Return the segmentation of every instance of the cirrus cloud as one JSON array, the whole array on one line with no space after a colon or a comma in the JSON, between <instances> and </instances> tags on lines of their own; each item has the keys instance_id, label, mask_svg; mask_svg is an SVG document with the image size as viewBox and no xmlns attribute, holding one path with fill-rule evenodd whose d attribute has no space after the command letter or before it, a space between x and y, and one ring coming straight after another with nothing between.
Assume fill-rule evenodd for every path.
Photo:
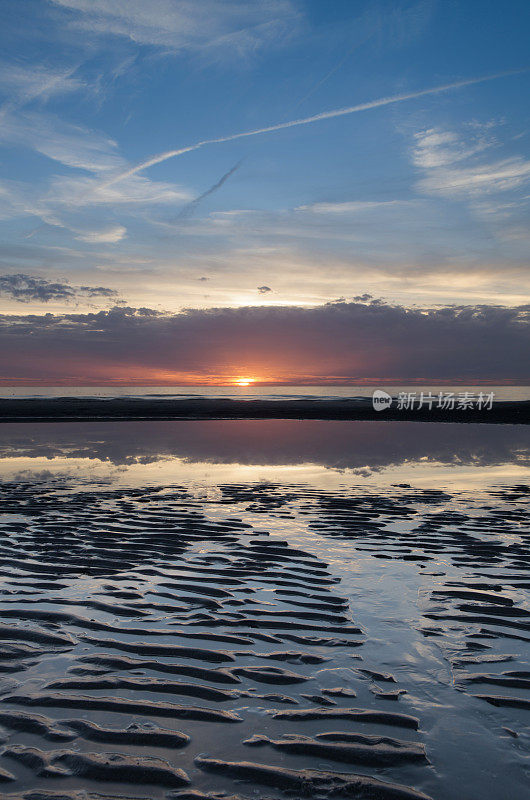
<instances>
[{"instance_id":1,"label":"cirrus cloud","mask_svg":"<svg viewBox=\"0 0 530 800\"><path fill-rule=\"evenodd\" d=\"M151 46L174 52L193 51L205 54L218 51L238 55L248 55L264 45L276 45L291 34L299 16L294 4L287 0L255 0L251 3L235 0L220 3L215 0L203 0L199 3L191 3L186 0L133 0L118 3L113 0L49 0L67 14L65 20L70 28L90 33L94 36L119 37L140 46Z\"/></svg>"}]
</instances>

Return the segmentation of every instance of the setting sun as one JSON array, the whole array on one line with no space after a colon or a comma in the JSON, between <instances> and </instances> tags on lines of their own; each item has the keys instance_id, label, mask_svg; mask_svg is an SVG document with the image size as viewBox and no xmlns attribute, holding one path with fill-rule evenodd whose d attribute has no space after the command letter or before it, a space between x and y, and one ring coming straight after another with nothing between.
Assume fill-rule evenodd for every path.
<instances>
[{"instance_id":1,"label":"setting sun","mask_svg":"<svg viewBox=\"0 0 530 800\"><path fill-rule=\"evenodd\" d=\"M235 379L234 383L238 386L242 386L243 387L252 385L255 381L255 379L253 378L238 378L240 379Z\"/></svg>"}]
</instances>

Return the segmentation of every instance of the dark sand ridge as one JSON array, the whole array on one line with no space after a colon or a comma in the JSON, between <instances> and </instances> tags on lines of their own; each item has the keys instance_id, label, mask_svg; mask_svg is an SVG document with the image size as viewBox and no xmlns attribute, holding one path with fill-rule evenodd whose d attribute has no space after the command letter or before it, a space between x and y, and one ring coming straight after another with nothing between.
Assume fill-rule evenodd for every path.
<instances>
[{"instance_id":1,"label":"dark sand ridge","mask_svg":"<svg viewBox=\"0 0 530 800\"><path fill-rule=\"evenodd\" d=\"M295 792L304 797L313 797L319 794L328 797L342 797L363 798L377 800L431 800L426 795L403 786L394 785L363 776L349 773L327 772L308 769L299 771L244 761L233 762L197 757L196 762L201 769L229 775L239 780L268 785L285 790L291 794Z\"/></svg>"},{"instance_id":2,"label":"dark sand ridge","mask_svg":"<svg viewBox=\"0 0 530 800\"><path fill-rule=\"evenodd\" d=\"M198 500L185 488L83 489L67 493L57 488L16 483L1 485L2 508L13 517L0 526L0 638L0 666L9 670L0 704L0 733L5 743L0 762L7 798L80 800L82 791L90 797L191 798L188 781L201 798L222 790L233 793L237 780L239 797L347 797L399 800L454 796L455 788L436 781L428 764L436 760L425 702L411 707L399 675L373 660L361 660L367 643L378 634L360 625L336 574L322 557L268 533L238 516L248 512L253 520L288 531L298 518L328 545L346 541L351 552L374 556L381 564L402 562L423 571L441 557L447 564L445 571L437 570L422 606L423 635L446 646L454 676L453 703L473 703L518 734L527 702L530 669L522 658L530 637L530 622L522 594L529 585L528 487L500 488L472 511L465 498L448 492L397 487L375 493L356 490L338 492L277 484L233 484L219 486L216 498ZM430 694L437 684L425 673ZM267 693L273 687L287 694Z\"/></svg>"},{"instance_id":3,"label":"dark sand ridge","mask_svg":"<svg viewBox=\"0 0 530 800\"><path fill-rule=\"evenodd\" d=\"M49 753L36 748L15 745L4 749L3 758L12 759L31 769L37 776L45 778L73 776L99 782L111 782L139 784L152 784L164 787L176 787L189 784L190 780L183 770L172 767L165 761L151 757L142 757L119 754L80 753L67 750L60 750Z\"/></svg>"},{"instance_id":4,"label":"dark sand ridge","mask_svg":"<svg viewBox=\"0 0 530 800\"><path fill-rule=\"evenodd\" d=\"M274 419L353 420L376 420L501 423L530 424L530 401L496 401L491 409L479 409L475 408L447 410L434 407L401 411L395 405L381 411L374 410L370 400L347 399L317 400L310 399L292 400L240 400L228 398L155 398L151 397L105 398L54 397L50 398L30 398L0 399L0 422L16 422L124 420L143 420Z\"/></svg>"}]
</instances>

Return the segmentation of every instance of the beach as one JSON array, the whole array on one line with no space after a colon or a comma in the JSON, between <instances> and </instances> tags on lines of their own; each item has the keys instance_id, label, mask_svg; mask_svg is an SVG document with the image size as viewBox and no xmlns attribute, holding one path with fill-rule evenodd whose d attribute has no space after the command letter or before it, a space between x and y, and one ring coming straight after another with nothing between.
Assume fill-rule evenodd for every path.
<instances>
[{"instance_id":1,"label":"beach","mask_svg":"<svg viewBox=\"0 0 530 800\"><path fill-rule=\"evenodd\" d=\"M525 789L530 666L528 434L525 425L272 420L6 423L0 427L2 513L0 517L0 678L1 779L5 798L90 799L359 797L448 800L456 796L523 797Z\"/></svg>"}]
</instances>

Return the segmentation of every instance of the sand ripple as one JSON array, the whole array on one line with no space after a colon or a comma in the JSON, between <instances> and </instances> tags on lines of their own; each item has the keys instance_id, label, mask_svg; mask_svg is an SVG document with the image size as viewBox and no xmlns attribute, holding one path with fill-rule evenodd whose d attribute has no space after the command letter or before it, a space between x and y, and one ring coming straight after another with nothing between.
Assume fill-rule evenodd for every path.
<instances>
[{"instance_id":1,"label":"sand ripple","mask_svg":"<svg viewBox=\"0 0 530 800\"><path fill-rule=\"evenodd\" d=\"M440 643L453 677L453 691L482 706L502 709L502 721L518 727L508 714L530 709L530 671L522 653L530 638L530 610L525 598L530 560L527 491L523 486L492 493L491 503L469 511L463 503L451 510L447 493L398 487L386 493L343 495L300 487L221 485L216 501L199 500L182 488L76 490L69 493L52 487L37 489L21 483L2 486L4 509L13 517L0 527L0 743L0 778L11 800L106 798L215 798L241 780L238 797L281 795L422 800L429 768L428 726L400 683L400 676L362 658L371 631L359 622L334 567L324 560L325 542L348 541L351 552L385 561L411 562L424 571L443 557L446 565L420 599L421 634ZM319 543L319 555L296 546L295 522ZM262 529L261 525L282 526L286 541ZM250 747L259 760L247 761Z\"/></svg>"}]
</instances>

